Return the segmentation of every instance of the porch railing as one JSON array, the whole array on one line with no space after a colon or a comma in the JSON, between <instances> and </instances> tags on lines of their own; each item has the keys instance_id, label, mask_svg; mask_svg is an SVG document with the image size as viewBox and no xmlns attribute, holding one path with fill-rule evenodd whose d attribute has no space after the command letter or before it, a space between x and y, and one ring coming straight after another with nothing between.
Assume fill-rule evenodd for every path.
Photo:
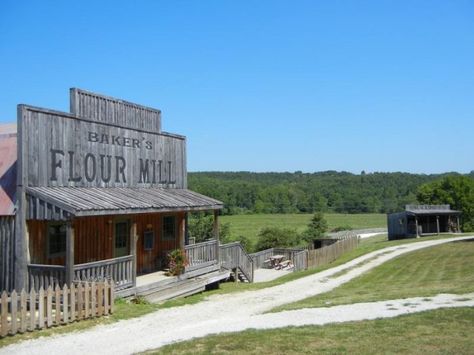
<instances>
[{"instance_id":1,"label":"porch railing","mask_svg":"<svg viewBox=\"0 0 474 355\"><path fill-rule=\"evenodd\" d=\"M113 280L115 284L115 289L118 290L133 286L135 277L133 270L133 256L130 255L111 259L88 263L78 264L74 265L74 281L93 282L109 281ZM29 289L35 289L37 292L41 287L45 289L51 286L55 289L56 285L62 287L66 282L66 271L65 266L57 265L28 264L28 273Z\"/></svg>"},{"instance_id":2,"label":"porch railing","mask_svg":"<svg viewBox=\"0 0 474 355\"><path fill-rule=\"evenodd\" d=\"M238 268L244 274L246 278L249 282L253 282L254 272L254 264L252 258L249 256L240 242L235 242L231 243L220 245L220 259L222 267L230 270Z\"/></svg>"},{"instance_id":3,"label":"porch railing","mask_svg":"<svg viewBox=\"0 0 474 355\"><path fill-rule=\"evenodd\" d=\"M133 273L133 256L131 255L94 262L74 265L74 281L97 281L112 280L114 281L116 290L118 290L130 287L134 285L134 280L135 276Z\"/></svg>"},{"instance_id":4,"label":"porch railing","mask_svg":"<svg viewBox=\"0 0 474 355\"><path fill-rule=\"evenodd\" d=\"M212 265L217 263L218 257L218 244L216 240L211 240L206 242L190 245L185 246L185 253L188 261L188 265L185 270L187 272L208 266Z\"/></svg>"},{"instance_id":5,"label":"porch railing","mask_svg":"<svg viewBox=\"0 0 474 355\"><path fill-rule=\"evenodd\" d=\"M45 289L51 286L53 289L57 286L62 287L65 283L65 267L61 265L52 265L32 264L28 264L28 280L29 284L27 288L29 290L33 289L37 291L41 288Z\"/></svg>"}]
</instances>

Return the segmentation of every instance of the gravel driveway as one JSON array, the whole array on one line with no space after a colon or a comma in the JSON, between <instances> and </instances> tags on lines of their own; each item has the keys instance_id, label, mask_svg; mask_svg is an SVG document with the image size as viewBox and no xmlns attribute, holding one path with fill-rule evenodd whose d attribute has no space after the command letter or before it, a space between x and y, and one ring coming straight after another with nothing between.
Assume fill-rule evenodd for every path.
<instances>
[{"instance_id":1,"label":"gravel driveway","mask_svg":"<svg viewBox=\"0 0 474 355\"><path fill-rule=\"evenodd\" d=\"M222 332L239 331L250 328L270 328L294 325L319 324L386 317L392 317L401 314L443 307L474 306L474 294L464 295L438 295L430 300L419 298L347 305L325 308L288 311L271 314L261 314L275 307L293 302L331 290L373 268L387 261L405 253L457 240L473 239L470 236L431 241L426 241L405 245L386 248L365 255L339 266L284 284L260 290L221 295L214 295L197 304L160 310L142 317L123 321L108 325L98 326L85 331L26 341L0 349L0 354L85 354L128 354L155 348L174 342Z\"/></svg>"}]
</instances>

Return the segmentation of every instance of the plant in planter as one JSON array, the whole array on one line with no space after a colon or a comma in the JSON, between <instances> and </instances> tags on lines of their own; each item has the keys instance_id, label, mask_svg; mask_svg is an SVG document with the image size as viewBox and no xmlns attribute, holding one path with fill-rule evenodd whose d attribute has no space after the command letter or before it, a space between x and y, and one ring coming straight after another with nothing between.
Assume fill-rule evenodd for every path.
<instances>
[{"instance_id":1,"label":"plant in planter","mask_svg":"<svg viewBox=\"0 0 474 355\"><path fill-rule=\"evenodd\" d=\"M177 276L183 274L186 266L188 265L188 261L185 253L184 250L179 249L175 249L168 254L168 258L169 262L168 264L169 272L170 275Z\"/></svg>"}]
</instances>

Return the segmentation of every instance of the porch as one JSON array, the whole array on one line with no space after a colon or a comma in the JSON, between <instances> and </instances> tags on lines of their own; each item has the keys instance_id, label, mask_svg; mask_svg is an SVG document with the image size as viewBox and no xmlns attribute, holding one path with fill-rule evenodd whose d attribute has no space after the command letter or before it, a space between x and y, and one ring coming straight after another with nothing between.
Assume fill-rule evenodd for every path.
<instances>
[{"instance_id":1,"label":"porch","mask_svg":"<svg viewBox=\"0 0 474 355\"><path fill-rule=\"evenodd\" d=\"M170 276L162 270L136 276L133 270L134 255L129 255L95 262L73 265L73 282L86 281L101 281L106 280L114 283L117 297L143 296L151 301L155 302L177 297L185 296L205 290L208 285L227 279L232 275L237 280L253 282L253 260L245 251L240 243L234 243L219 245L218 239L191 245L186 245L184 249L188 263L183 274L176 276ZM61 265L28 264L28 284L30 289L46 288L50 286L63 285L67 282L67 266Z\"/></svg>"}]
</instances>

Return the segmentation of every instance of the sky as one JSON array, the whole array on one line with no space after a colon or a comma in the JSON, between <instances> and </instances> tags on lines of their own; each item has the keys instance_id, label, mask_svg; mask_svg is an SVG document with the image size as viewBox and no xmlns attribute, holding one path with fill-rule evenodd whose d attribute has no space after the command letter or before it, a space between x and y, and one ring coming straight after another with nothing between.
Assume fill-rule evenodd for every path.
<instances>
[{"instance_id":1,"label":"sky","mask_svg":"<svg viewBox=\"0 0 474 355\"><path fill-rule=\"evenodd\" d=\"M163 130L187 136L188 171L297 171L310 172L333 170L357 173L399 171L430 174L451 171L466 173L474 169L474 4L472 0L378 1L257 0L144 1L34 1L0 0L0 123L16 122L16 105L21 103L69 112L69 88L76 87L161 109Z\"/></svg>"}]
</instances>

